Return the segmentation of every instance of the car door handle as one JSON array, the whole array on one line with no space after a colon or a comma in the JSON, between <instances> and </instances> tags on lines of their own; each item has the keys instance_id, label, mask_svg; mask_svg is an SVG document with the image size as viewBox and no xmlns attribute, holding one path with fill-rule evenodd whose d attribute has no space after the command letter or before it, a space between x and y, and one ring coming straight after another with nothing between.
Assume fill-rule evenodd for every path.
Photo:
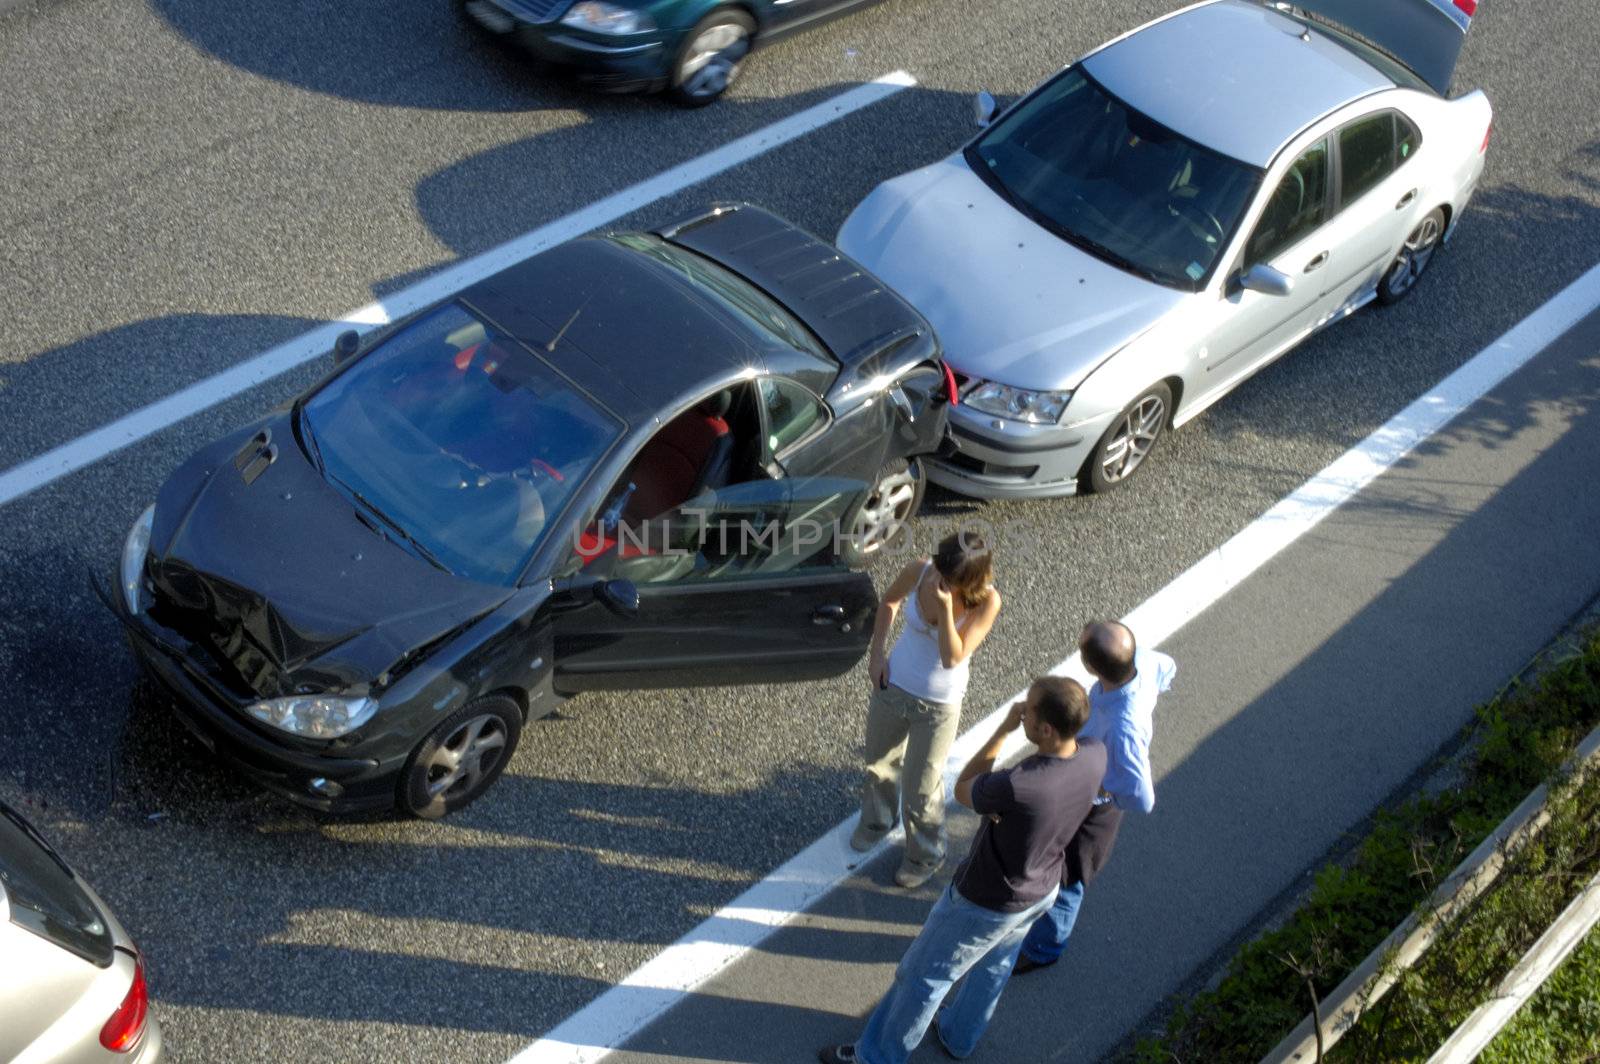
<instances>
[{"instance_id":1,"label":"car door handle","mask_svg":"<svg viewBox=\"0 0 1600 1064\"><path fill-rule=\"evenodd\" d=\"M1396 204L1395 209L1400 210L1410 205L1415 199L1418 193L1418 189L1412 189L1405 194Z\"/></svg>"},{"instance_id":2,"label":"car door handle","mask_svg":"<svg viewBox=\"0 0 1600 1064\"><path fill-rule=\"evenodd\" d=\"M1303 273L1310 273L1318 269L1328 261L1329 253L1325 251L1312 258L1303 269Z\"/></svg>"},{"instance_id":3,"label":"car door handle","mask_svg":"<svg viewBox=\"0 0 1600 1064\"><path fill-rule=\"evenodd\" d=\"M815 625L822 626L843 623L847 613L842 605L833 604L819 607L812 613L812 621Z\"/></svg>"}]
</instances>

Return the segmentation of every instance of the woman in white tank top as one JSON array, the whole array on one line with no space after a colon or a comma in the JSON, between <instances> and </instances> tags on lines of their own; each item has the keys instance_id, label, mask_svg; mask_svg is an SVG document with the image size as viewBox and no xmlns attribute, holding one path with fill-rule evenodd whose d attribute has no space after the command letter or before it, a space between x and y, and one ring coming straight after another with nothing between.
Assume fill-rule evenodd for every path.
<instances>
[{"instance_id":1,"label":"woman in white tank top","mask_svg":"<svg viewBox=\"0 0 1600 1064\"><path fill-rule=\"evenodd\" d=\"M850 842L857 851L871 849L900 819L905 826L906 850L895 882L909 889L920 885L937 871L945 856L943 769L958 727L961 703L966 690L971 655L986 637L1000 609L1000 596L992 585L992 559L986 543L974 532L960 532L944 538L933 556L908 563L887 589L875 620L869 663L872 691L866 722L866 778L863 786L861 819ZM906 627L887 655L884 646L903 607Z\"/></svg>"}]
</instances>

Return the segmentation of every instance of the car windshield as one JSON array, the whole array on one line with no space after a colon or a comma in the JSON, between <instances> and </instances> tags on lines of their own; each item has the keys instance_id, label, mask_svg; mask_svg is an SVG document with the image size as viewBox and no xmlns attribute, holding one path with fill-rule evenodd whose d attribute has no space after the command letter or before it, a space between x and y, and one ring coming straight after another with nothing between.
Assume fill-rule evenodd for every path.
<instances>
[{"instance_id":1,"label":"car windshield","mask_svg":"<svg viewBox=\"0 0 1600 1064\"><path fill-rule=\"evenodd\" d=\"M1257 169L1197 145L1128 107L1097 85L1082 69L1073 66L997 122L965 151L969 165L995 190L1040 225L1117 266L1167 286L1197 291L1211 274L1262 176Z\"/></svg>"},{"instance_id":2,"label":"car windshield","mask_svg":"<svg viewBox=\"0 0 1600 1064\"><path fill-rule=\"evenodd\" d=\"M21 817L0 802L0 887L8 904L10 922L57 945L102 968L112 963L113 939L104 917L70 870L43 838Z\"/></svg>"},{"instance_id":3,"label":"car windshield","mask_svg":"<svg viewBox=\"0 0 1600 1064\"><path fill-rule=\"evenodd\" d=\"M375 528L440 567L473 580L501 584L512 582L593 466L619 436L622 427L549 364L455 303L431 312L398 331L304 402L300 424L307 449L332 484L344 491Z\"/></svg>"}]
</instances>

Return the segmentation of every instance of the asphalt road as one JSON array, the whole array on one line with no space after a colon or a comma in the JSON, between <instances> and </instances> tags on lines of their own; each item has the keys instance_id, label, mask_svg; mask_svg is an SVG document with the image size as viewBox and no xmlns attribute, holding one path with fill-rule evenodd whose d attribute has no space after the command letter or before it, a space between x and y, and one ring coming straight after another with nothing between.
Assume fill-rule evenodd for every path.
<instances>
[{"instance_id":1,"label":"asphalt road","mask_svg":"<svg viewBox=\"0 0 1600 1064\"><path fill-rule=\"evenodd\" d=\"M903 67L920 86L654 206L624 224L658 224L719 198L751 198L828 235L873 183L946 154L967 135L972 91L1019 94L1078 52L1171 6L1163 2L954 4L944 0L892 0L759 55L730 100L690 114L649 99L597 97L540 76L467 32L444 3L407 0L219 5L198 0L36 0L0 14L0 462L2 469L427 274L865 80ZM140 685L113 624L86 590L85 571L111 566L128 524L183 455L309 380L309 368L211 410L0 510L0 793L41 821L148 950L157 1011L176 1061L372 1058L430 1053L451 1060L500 1060L584 1003L850 812L857 764L864 681L583 698L529 729L508 774L482 803L444 824L321 820L258 792L214 765ZM1593 264L1600 234L1600 34L1583 0L1536 5L1484 4L1469 39L1456 84L1487 89L1498 113L1486 180L1458 236L1412 300L1388 312L1364 312L1308 343L1175 435L1135 489L1103 499L980 505L934 492L920 524L931 535L965 514L1014 523L998 575L1008 604L974 671L969 720L1057 659L1085 616L1127 611Z\"/></svg>"}]
</instances>

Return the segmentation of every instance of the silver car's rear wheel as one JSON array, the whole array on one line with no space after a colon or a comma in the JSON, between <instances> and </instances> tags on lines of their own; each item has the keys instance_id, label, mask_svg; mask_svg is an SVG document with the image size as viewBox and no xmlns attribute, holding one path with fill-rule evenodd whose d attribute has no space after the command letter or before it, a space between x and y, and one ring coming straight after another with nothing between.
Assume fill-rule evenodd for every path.
<instances>
[{"instance_id":1,"label":"silver car's rear wheel","mask_svg":"<svg viewBox=\"0 0 1600 1064\"><path fill-rule=\"evenodd\" d=\"M1408 237L1394 261L1384 275L1378 286L1377 297L1382 304L1391 305L1405 298L1410 293L1438 250L1444 231L1444 215L1442 209L1436 207L1419 224Z\"/></svg>"},{"instance_id":2,"label":"silver car's rear wheel","mask_svg":"<svg viewBox=\"0 0 1600 1064\"><path fill-rule=\"evenodd\" d=\"M1154 384L1133 401L1108 428L1090 455L1080 479L1080 486L1091 492L1104 492L1119 486L1140 469L1157 443L1171 416L1171 392L1165 384Z\"/></svg>"},{"instance_id":3,"label":"silver car's rear wheel","mask_svg":"<svg viewBox=\"0 0 1600 1064\"><path fill-rule=\"evenodd\" d=\"M739 73L743 59L749 52L755 25L743 11L725 9L712 13L690 30L675 62L667 92L670 99L682 106L699 107L715 101L727 90Z\"/></svg>"},{"instance_id":4,"label":"silver car's rear wheel","mask_svg":"<svg viewBox=\"0 0 1600 1064\"><path fill-rule=\"evenodd\" d=\"M419 817L437 819L472 802L496 780L508 762L520 738L521 718L520 708L509 697L493 696L472 702L435 727L411 755L401 775L398 797L401 808Z\"/></svg>"}]
</instances>

